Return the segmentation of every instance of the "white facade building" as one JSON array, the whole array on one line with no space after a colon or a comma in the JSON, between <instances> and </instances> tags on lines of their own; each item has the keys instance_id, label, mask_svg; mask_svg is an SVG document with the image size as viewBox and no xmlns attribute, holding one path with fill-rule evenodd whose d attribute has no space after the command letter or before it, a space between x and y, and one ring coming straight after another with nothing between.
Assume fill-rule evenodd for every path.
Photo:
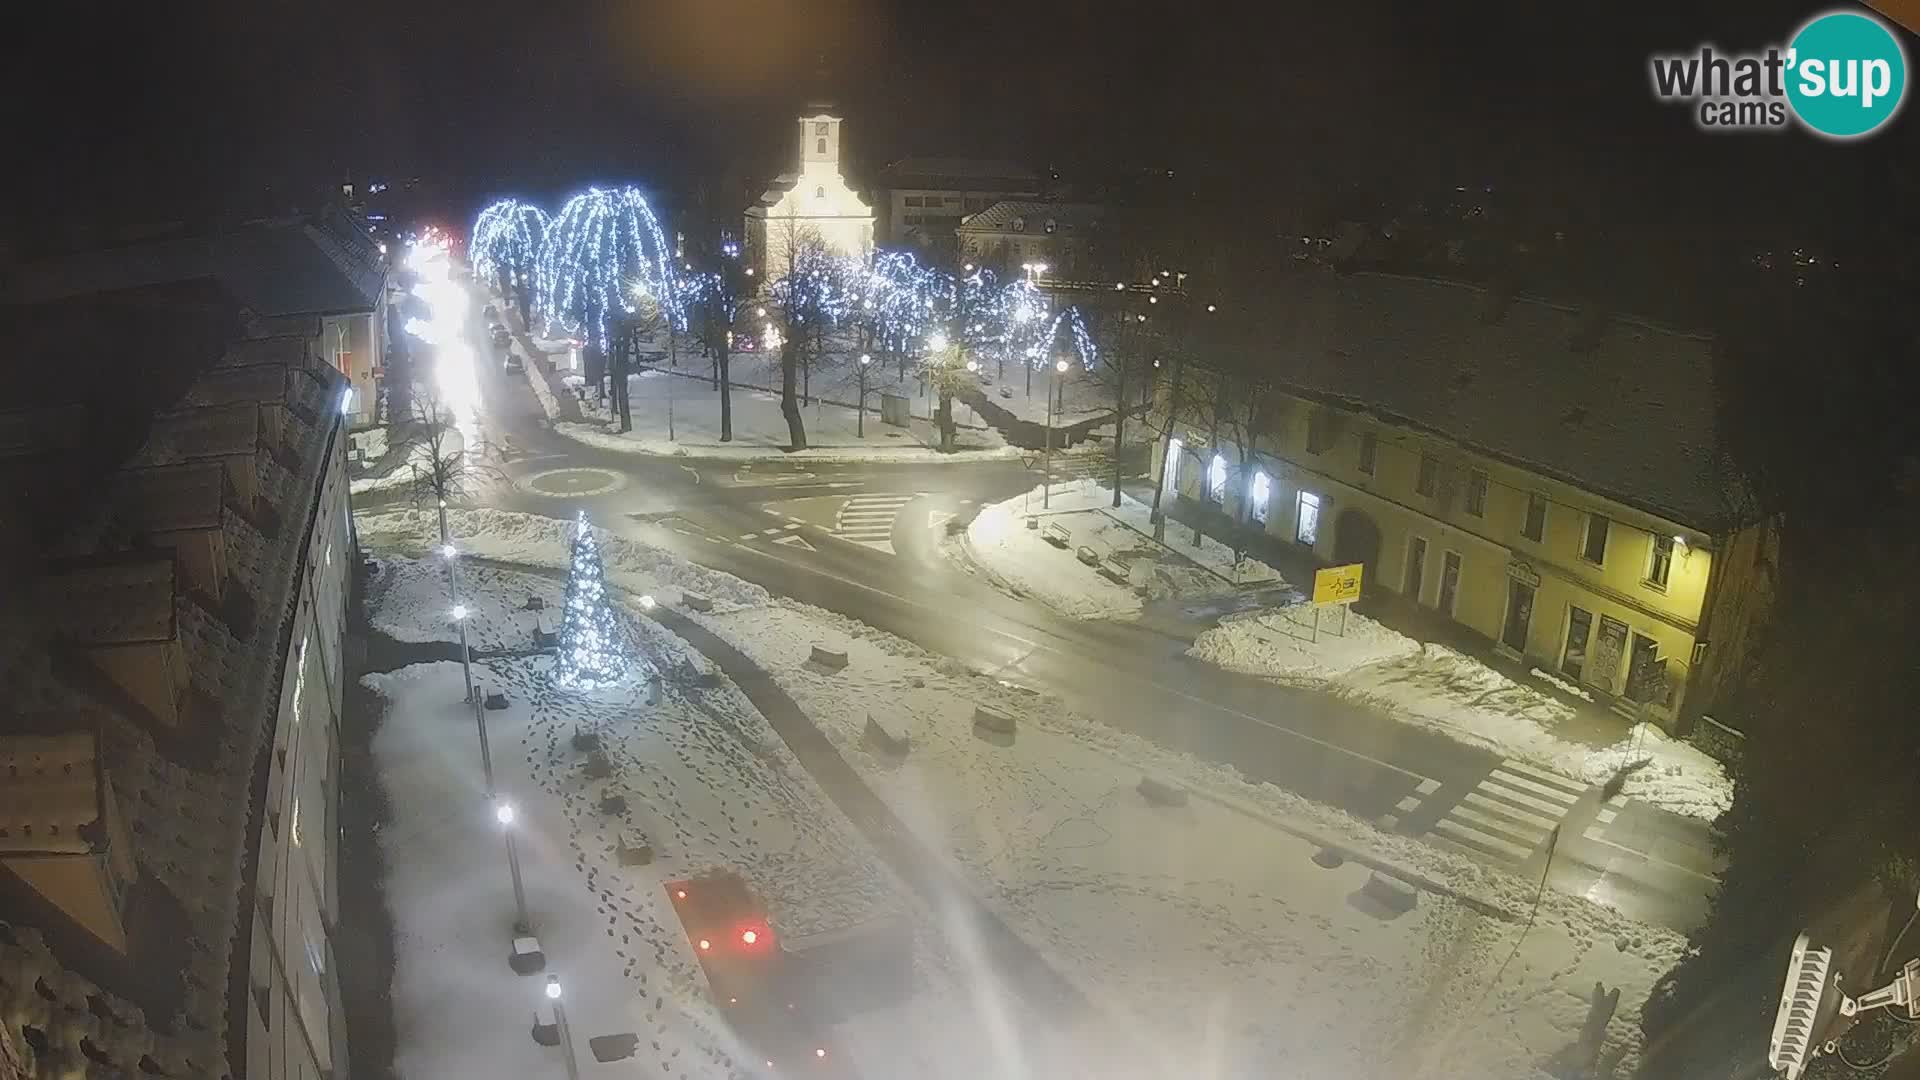
<instances>
[{"instance_id":1,"label":"white facade building","mask_svg":"<svg viewBox=\"0 0 1920 1080\"><path fill-rule=\"evenodd\" d=\"M763 273L769 273L780 264L793 237L810 230L818 234L830 250L844 257L862 259L872 250L874 239L874 213L866 201L847 184L841 172L840 142L841 118L823 110L800 119L799 169L779 177L757 204L746 212L746 233L752 257Z\"/></svg>"}]
</instances>

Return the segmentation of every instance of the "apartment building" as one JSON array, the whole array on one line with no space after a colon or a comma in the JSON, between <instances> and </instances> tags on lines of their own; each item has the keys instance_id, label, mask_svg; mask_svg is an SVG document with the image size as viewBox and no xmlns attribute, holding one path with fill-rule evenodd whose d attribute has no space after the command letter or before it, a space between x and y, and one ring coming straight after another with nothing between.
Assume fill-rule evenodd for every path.
<instances>
[{"instance_id":1,"label":"apartment building","mask_svg":"<svg viewBox=\"0 0 1920 1080\"><path fill-rule=\"evenodd\" d=\"M24 1076L311 1078L350 1076L331 938L339 911L336 861L341 649L353 548L345 460L345 377L324 350L321 317L259 319L213 277L0 309L10 339L37 363L20 368L21 409L0 413L0 653L0 970L0 1028L12 1033Z\"/></svg>"},{"instance_id":2,"label":"apartment building","mask_svg":"<svg viewBox=\"0 0 1920 1080\"><path fill-rule=\"evenodd\" d=\"M957 246L956 232L964 217L981 212L1006 199L1038 199L1045 189L1041 178L1030 169L1005 161L959 158L916 157L897 160L883 169L878 178L879 242L893 247L915 247L938 252L952 252Z\"/></svg>"},{"instance_id":3,"label":"apartment building","mask_svg":"<svg viewBox=\"0 0 1920 1080\"><path fill-rule=\"evenodd\" d=\"M1640 322L1450 283L1388 275L1308 272L1278 284L1275 310L1262 315L1277 332L1272 363L1221 376L1197 361L1191 387L1220 384L1242 404L1258 396L1256 438L1193 402L1219 399L1202 391L1183 407L1167 452L1154 462L1180 497L1209 505L1328 564L1364 563L1368 594L1389 593L1470 630L1503 653L1543 669L1599 700L1681 731L1717 697L1770 603L1764 569L1774 552L1771 529L1737 518L1728 479L1715 467L1711 342Z\"/></svg>"}]
</instances>

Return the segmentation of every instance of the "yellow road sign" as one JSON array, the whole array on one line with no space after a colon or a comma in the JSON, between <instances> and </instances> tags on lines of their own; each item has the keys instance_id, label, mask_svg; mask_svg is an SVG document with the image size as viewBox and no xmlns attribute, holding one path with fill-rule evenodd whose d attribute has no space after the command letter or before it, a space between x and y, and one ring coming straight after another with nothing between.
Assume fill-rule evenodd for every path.
<instances>
[{"instance_id":1,"label":"yellow road sign","mask_svg":"<svg viewBox=\"0 0 1920 1080\"><path fill-rule=\"evenodd\" d=\"M1312 599L1315 604L1345 604L1355 602L1360 596L1364 564L1350 564L1321 569L1316 572Z\"/></svg>"}]
</instances>

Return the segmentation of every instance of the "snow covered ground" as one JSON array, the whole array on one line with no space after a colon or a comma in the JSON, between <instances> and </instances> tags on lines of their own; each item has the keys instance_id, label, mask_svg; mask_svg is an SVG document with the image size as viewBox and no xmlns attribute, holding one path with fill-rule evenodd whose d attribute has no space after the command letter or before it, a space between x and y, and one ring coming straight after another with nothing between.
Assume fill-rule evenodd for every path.
<instances>
[{"instance_id":1,"label":"snow covered ground","mask_svg":"<svg viewBox=\"0 0 1920 1080\"><path fill-rule=\"evenodd\" d=\"M1319 632L1312 631L1312 608L1303 605L1229 619L1198 637L1188 654L1226 669L1324 689L1366 701L1402 720L1587 783L1604 783L1627 762L1647 761L1627 778L1622 794L1672 811L1707 819L1716 818L1732 801L1732 782L1720 762L1643 724L1614 742L1595 739L1596 728L1560 699L1501 674L1475 658L1440 644L1423 644L1353 611L1331 612L1321 613Z\"/></svg>"},{"instance_id":2,"label":"snow covered ground","mask_svg":"<svg viewBox=\"0 0 1920 1080\"><path fill-rule=\"evenodd\" d=\"M407 448L406 453L382 474L351 480L350 492L356 495L375 491L388 490L410 484L419 473L432 474L433 454L430 446L422 442L417 442ZM461 451L464 441L458 427L448 426L441 448L443 454ZM385 453L386 436L383 432L377 442Z\"/></svg>"},{"instance_id":3,"label":"snow covered ground","mask_svg":"<svg viewBox=\"0 0 1920 1080\"><path fill-rule=\"evenodd\" d=\"M1243 585L1281 586L1286 583L1274 569L1250 557L1235 563L1231 549L1208 537L1199 548L1185 542L1192 534L1170 525L1167 545L1153 542L1148 506L1124 494L1119 510L1110 507L1112 489L1091 478L1054 484L1045 498L1041 487L1014 498L982 507L961 540L948 553L966 557L1003 583L1071 617L1087 619L1126 617L1138 613L1146 599L1199 597L1231 592ZM1112 578L1081 562L1076 554L1081 547L1091 548ZM1047 541L1042 530L1056 524L1070 533L1064 548ZM1042 528L1027 528L1028 516L1037 517Z\"/></svg>"},{"instance_id":4,"label":"snow covered ground","mask_svg":"<svg viewBox=\"0 0 1920 1080\"><path fill-rule=\"evenodd\" d=\"M877 1076L1525 1077L1577 1035L1594 980L1623 990L1611 1037L1631 1068L1639 1002L1684 946L1678 935L1633 923L1577 898L1548 891L1528 929L1535 885L1090 721L1053 699L1020 692L841 616L782 601L634 542L604 537L610 582L651 592L698 579L723 604L697 619L770 670L859 773L927 845L950 856L981 895L1099 1006L1091 1029L1062 1033L1080 1068L1025 1059L1034 1039L1021 1013L967 973L965 941L946 940L920 912L922 992L841 1029ZM690 955L659 900L660 875L707 865L752 864L782 919L820 924L905 901L751 706L729 684L703 689L669 678L661 705L647 706L641 690L583 700L546 691L537 659L486 662L484 684L507 689L512 708L488 714L502 787L529 806L527 882L552 969L568 980L575 1036L637 1031L642 1063L664 1075L717 1076L730 1045L700 997ZM470 714L460 703L459 666L442 662L371 679L394 703L375 749L396 813L385 835L400 942L395 987L403 1076L532 1075L558 1067L525 1037L539 986L506 973L502 952L510 905L495 827L460 807L480 801ZM639 827L661 848L656 866L622 869L566 741L582 725L605 733ZM566 560L565 524L493 511L455 515L463 549L557 567ZM1361 893L1370 872L1355 862L1324 870L1310 856L1332 843L1434 886L1396 918ZM393 571L377 625L435 628L437 565ZM425 546L432 517L399 512L360 518L363 539ZM473 581L507 593L474 617L510 621L527 591L559 592L559 582L502 575ZM641 622L647 654L667 672L700 663L675 636ZM1134 788L1144 773L1170 779L1193 793L1185 807L1150 807ZM867 744L869 714L906 731L913 743L903 759ZM1017 720L1013 740L980 738L971 720L980 705ZM850 896L815 897L817 865L862 884ZM846 650L851 664L837 674L807 663L813 645Z\"/></svg>"},{"instance_id":5,"label":"snow covered ground","mask_svg":"<svg viewBox=\"0 0 1920 1080\"><path fill-rule=\"evenodd\" d=\"M1633 923L1573 897L1547 893L1533 929L1523 930L1533 885L1373 828L1364 822L1087 721L1056 701L1015 692L849 620L786 602L701 620L769 668L895 811L929 842L951 852L982 894L1096 999L1143 1053L1117 1076L1523 1077L1577 1035L1593 981L1622 987L1623 1007L1611 1035L1631 1059L1636 1006L1684 946L1678 935ZM1497 918L1453 895L1423 891L1413 912L1390 919L1360 893L1370 871L1354 862L1324 870L1311 859L1325 841L1346 845L1517 916ZM1153 807L1134 788L1146 773L1173 779L1193 792L1185 807ZM980 738L971 721L976 705L1014 716L1020 724L1012 744ZM893 724L912 739L904 758L872 746L863 734L869 714ZM805 663L812 644L848 650L850 666L833 674Z\"/></svg>"},{"instance_id":6,"label":"snow covered ground","mask_svg":"<svg viewBox=\"0 0 1920 1080\"><path fill-rule=\"evenodd\" d=\"M909 428L881 423L879 395L870 393L863 434L855 409L827 403L818 396L802 412L810 449L789 455L790 436L777 391L736 384L732 387L733 441L719 441L719 394L706 379L691 376L705 367L698 359L687 361L684 375L653 367L629 375L630 409L635 430L619 434L604 411L596 412L590 395L582 410L602 422L575 423L556 420L555 431L596 448L648 454L742 458L799 457L823 460L887 460L960 457L975 458L1017 455L992 428L979 427L965 406L956 407L958 451L953 455L938 455L938 429L926 418L928 404L918 402ZM814 394L852 402L859 390L823 379L815 381ZM539 395L551 415L557 415L557 405ZM568 376L572 387L580 385L580 376Z\"/></svg>"}]
</instances>

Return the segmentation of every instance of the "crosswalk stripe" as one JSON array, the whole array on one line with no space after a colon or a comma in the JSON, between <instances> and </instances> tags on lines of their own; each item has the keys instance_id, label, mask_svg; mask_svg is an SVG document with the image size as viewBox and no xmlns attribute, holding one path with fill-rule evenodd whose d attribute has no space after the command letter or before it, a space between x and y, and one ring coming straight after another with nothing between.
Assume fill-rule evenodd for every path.
<instances>
[{"instance_id":1,"label":"crosswalk stripe","mask_svg":"<svg viewBox=\"0 0 1920 1080\"><path fill-rule=\"evenodd\" d=\"M1543 833L1551 829L1560 819L1560 815L1519 808L1476 791L1464 796L1461 803L1480 813L1506 820Z\"/></svg>"},{"instance_id":2,"label":"crosswalk stripe","mask_svg":"<svg viewBox=\"0 0 1920 1080\"><path fill-rule=\"evenodd\" d=\"M1539 783L1527 777L1507 771L1504 765L1495 770L1490 776L1489 780L1515 790L1530 791L1537 797L1541 797L1556 803L1569 804L1577 799L1580 793L1567 791Z\"/></svg>"},{"instance_id":3,"label":"crosswalk stripe","mask_svg":"<svg viewBox=\"0 0 1920 1080\"><path fill-rule=\"evenodd\" d=\"M1602 807L1597 812L1596 819L1598 823L1603 825L1610 824L1618 817L1618 811L1609 807Z\"/></svg>"},{"instance_id":4,"label":"crosswalk stripe","mask_svg":"<svg viewBox=\"0 0 1920 1080\"><path fill-rule=\"evenodd\" d=\"M1513 759L1503 760L1497 770L1527 778L1537 783L1577 797L1585 792L1586 786L1572 779L1534 767Z\"/></svg>"},{"instance_id":5,"label":"crosswalk stripe","mask_svg":"<svg viewBox=\"0 0 1920 1080\"><path fill-rule=\"evenodd\" d=\"M1420 795L1424 796L1428 795L1437 790L1442 786L1440 782L1429 778L1422 778L1418 784L1416 789Z\"/></svg>"},{"instance_id":6,"label":"crosswalk stripe","mask_svg":"<svg viewBox=\"0 0 1920 1080\"><path fill-rule=\"evenodd\" d=\"M1575 800L1559 801L1544 799L1532 792L1499 784L1490 777L1488 782L1479 786L1476 791L1484 796L1509 804L1526 811L1544 813L1556 819L1572 806Z\"/></svg>"},{"instance_id":7,"label":"crosswalk stripe","mask_svg":"<svg viewBox=\"0 0 1920 1080\"><path fill-rule=\"evenodd\" d=\"M1515 862L1523 862L1530 853L1529 849L1481 832L1475 829L1458 825L1450 818L1438 822L1433 830L1434 834L1464 846L1490 854L1505 857Z\"/></svg>"}]
</instances>

